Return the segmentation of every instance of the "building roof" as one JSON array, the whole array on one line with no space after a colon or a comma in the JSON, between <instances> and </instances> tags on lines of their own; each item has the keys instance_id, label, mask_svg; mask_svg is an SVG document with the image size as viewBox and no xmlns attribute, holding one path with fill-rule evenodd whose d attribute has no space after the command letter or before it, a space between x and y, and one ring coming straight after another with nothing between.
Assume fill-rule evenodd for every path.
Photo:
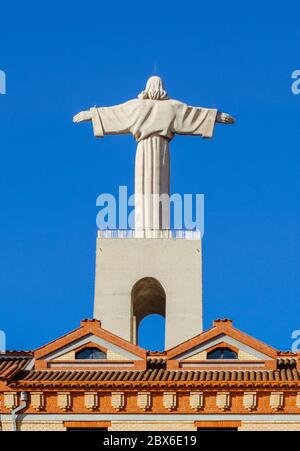
<instances>
[{"instance_id":1,"label":"building roof","mask_svg":"<svg viewBox=\"0 0 300 451\"><path fill-rule=\"evenodd\" d=\"M41 385L46 386L68 385L75 386L88 384L92 386L105 387L119 384L124 385L124 382L134 386L144 382L151 383L179 383L184 382L185 385L196 383L200 385L224 383L235 383L237 386L240 383L257 383L264 385L267 383L287 383L300 381L300 372L295 368L291 369L286 369L266 371L255 370L249 371L180 371L170 371L162 369L150 369L143 371L119 371L115 370L101 371L58 371L44 370L20 371L10 382L10 386L23 385L37 386Z\"/></svg>"},{"instance_id":2,"label":"building roof","mask_svg":"<svg viewBox=\"0 0 300 451\"><path fill-rule=\"evenodd\" d=\"M11 353L7 353L7 355L1 355L0 358L0 379L5 380L7 380L11 378L21 370L27 367L27 365L31 362L32 358L28 356L21 355L17 357L11 357Z\"/></svg>"},{"instance_id":3,"label":"building roof","mask_svg":"<svg viewBox=\"0 0 300 451\"><path fill-rule=\"evenodd\" d=\"M144 349L102 328L101 321L94 319L85 319L81 321L80 327L40 347L33 352L36 359L42 359L49 355L54 353L63 348L85 337L94 336L101 338L112 344L116 345L140 358L146 358L147 351Z\"/></svg>"},{"instance_id":4,"label":"building roof","mask_svg":"<svg viewBox=\"0 0 300 451\"><path fill-rule=\"evenodd\" d=\"M167 353L168 358L172 359L177 358L194 348L200 347L200 346L210 342L212 345L214 340L223 335L235 340L235 341L245 345L271 359L277 358L278 352L276 349L249 335L233 327L232 320L228 319L218 319L213 322L213 327L186 341L168 350Z\"/></svg>"},{"instance_id":5,"label":"building roof","mask_svg":"<svg viewBox=\"0 0 300 451\"><path fill-rule=\"evenodd\" d=\"M278 351L234 328L230 320L217 320L211 329L176 347L164 352L153 352L147 351L120 338L101 328L101 322L93 320L83 320L79 328L34 351L10 351L0 354L0 379L9 387L16 389L24 387L54 388L59 387L95 387L99 388L148 386L187 387L192 386L203 387L252 385L256 387L295 385L299 390L300 380L300 354ZM74 356L66 360L65 354L57 356L57 351L78 344L83 337L92 334L96 337L104 337L107 343L115 343L121 348L131 352L140 364L136 365L131 359L120 360L121 356L117 355L116 360L95 361L96 365L84 367ZM204 347L208 350L217 346L222 347L228 338L228 346L244 346L244 350L253 350L254 356L248 355L248 361L242 358L235 360L204 360L200 355Z\"/></svg>"}]
</instances>

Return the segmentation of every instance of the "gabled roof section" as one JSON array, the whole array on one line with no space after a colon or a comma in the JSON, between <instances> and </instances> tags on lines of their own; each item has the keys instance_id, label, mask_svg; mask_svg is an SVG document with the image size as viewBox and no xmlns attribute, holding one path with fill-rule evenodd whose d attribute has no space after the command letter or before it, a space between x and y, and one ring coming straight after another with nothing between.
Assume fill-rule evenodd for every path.
<instances>
[{"instance_id":1,"label":"gabled roof section","mask_svg":"<svg viewBox=\"0 0 300 451\"><path fill-rule=\"evenodd\" d=\"M36 360L45 360L55 358L64 350L80 346L85 342L90 345L94 340L95 342L100 341L105 344L106 349L110 347L123 351L133 359L142 360L146 360L146 350L121 338L102 328L100 320L92 319L90 320L86 319L81 321L80 327L45 345L36 349L34 352L34 356Z\"/></svg>"},{"instance_id":2,"label":"gabled roof section","mask_svg":"<svg viewBox=\"0 0 300 451\"><path fill-rule=\"evenodd\" d=\"M178 359L184 356L188 355L194 351L201 351L201 349L209 348L215 345L219 341L226 342L226 339L233 344L238 347L238 345L244 346L248 349L250 349L261 356L261 358L272 360L277 358L278 354L277 350L256 339L233 327L232 321L227 319L223 320L214 320L212 328L172 348L167 351L167 360Z\"/></svg>"}]
</instances>

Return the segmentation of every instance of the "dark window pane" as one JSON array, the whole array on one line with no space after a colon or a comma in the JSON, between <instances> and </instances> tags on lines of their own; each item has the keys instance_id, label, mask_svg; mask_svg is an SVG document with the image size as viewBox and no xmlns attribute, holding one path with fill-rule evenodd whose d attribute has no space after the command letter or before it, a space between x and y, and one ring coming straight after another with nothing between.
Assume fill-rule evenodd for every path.
<instances>
[{"instance_id":1,"label":"dark window pane","mask_svg":"<svg viewBox=\"0 0 300 451\"><path fill-rule=\"evenodd\" d=\"M223 359L235 359L237 358L237 354L233 351L227 348L224 348L223 353Z\"/></svg>"},{"instance_id":2,"label":"dark window pane","mask_svg":"<svg viewBox=\"0 0 300 451\"><path fill-rule=\"evenodd\" d=\"M106 359L106 353L103 352L96 348L87 348L83 350L76 353L76 359Z\"/></svg>"},{"instance_id":3,"label":"dark window pane","mask_svg":"<svg viewBox=\"0 0 300 451\"><path fill-rule=\"evenodd\" d=\"M237 353L233 351L228 348L218 348L212 351L207 354L207 359L237 359Z\"/></svg>"}]
</instances>

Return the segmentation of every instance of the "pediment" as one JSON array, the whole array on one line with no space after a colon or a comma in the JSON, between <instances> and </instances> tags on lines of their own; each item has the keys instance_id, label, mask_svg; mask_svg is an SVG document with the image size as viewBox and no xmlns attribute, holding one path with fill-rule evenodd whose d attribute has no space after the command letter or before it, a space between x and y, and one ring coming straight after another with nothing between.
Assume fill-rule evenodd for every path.
<instances>
[{"instance_id":1,"label":"pediment","mask_svg":"<svg viewBox=\"0 0 300 451\"><path fill-rule=\"evenodd\" d=\"M54 368L65 369L69 368L73 369L82 368L87 369L100 368L133 367L131 368L142 367L146 364L146 351L138 346L127 341L101 328L101 321L93 320L83 320L79 328L35 350L34 355L36 368ZM91 359L89 357L81 358L79 352L90 349L97 350L104 356L100 358L96 357Z\"/></svg>"},{"instance_id":2,"label":"pediment","mask_svg":"<svg viewBox=\"0 0 300 451\"><path fill-rule=\"evenodd\" d=\"M223 347L231 349L237 354L237 360L246 361L272 361L277 358L278 351L262 342L233 327L231 320L215 320L212 328L185 342L167 351L168 360L193 361L205 361L209 352L218 347Z\"/></svg>"},{"instance_id":3,"label":"pediment","mask_svg":"<svg viewBox=\"0 0 300 451\"><path fill-rule=\"evenodd\" d=\"M195 347L177 356L176 359L185 360L206 360L209 353L213 350L220 348L225 348L236 351L238 361L239 360L249 360L247 361L256 360L254 361L263 360L268 360L272 358L266 354L258 351L250 346L235 339L229 336L224 334L220 334L219 336L206 342L202 343Z\"/></svg>"},{"instance_id":4,"label":"pediment","mask_svg":"<svg viewBox=\"0 0 300 451\"><path fill-rule=\"evenodd\" d=\"M94 348L103 351L106 355L107 360L122 360L120 361L129 360L141 360L141 358L135 354L115 344L108 341L101 337L96 336L92 334L88 334L80 339L70 343L67 345L60 348L49 354L44 357L45 360L55 360L68 361L76 359L76 354L80 351L86 348Z\"/></svg>"}]
</instances>

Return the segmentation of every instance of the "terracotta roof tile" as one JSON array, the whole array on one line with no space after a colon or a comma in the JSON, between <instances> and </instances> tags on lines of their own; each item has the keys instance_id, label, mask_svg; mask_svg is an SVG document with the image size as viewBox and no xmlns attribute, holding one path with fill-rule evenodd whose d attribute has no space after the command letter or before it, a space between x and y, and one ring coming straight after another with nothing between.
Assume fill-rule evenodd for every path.
<instances>
[{"instance_id":1,"label":"terracotta roof tile","mask_svg":"<svg viewBox=\"0 0 300 451\"><path fill-rule=\"evenodd\" d=\"M163 382L174 381L174 383L181 381L194 382L192 381L207 382L241 382L245 381L254 382L275 382L300 381L300 372L295 368L286 370L254 371L216 371L169 371L165 370L129 371L122 370L118 371L113 370L107 371L84 371L40 370L22 371L13 378L10 383L21 383L21 381L34 384L42 382L50 382L54 383L63 381L66 382L97 382L100 384L128 381L137 382Z\"/></svg>"},{"instance_id":2,"label":"terracotta roof tile","mask_svg":"<svg viewBox=\"0 0 300 451\"><path fill-rule=\"evenodd\" d=\"M147 368L155 370L154 369L166 368L166 359L164 358L148 357L147 360Z\"/></svg>"},{"instance_id":3,"label":"terracotta roof tile","mask_svg":"<svg viewBox=\"0 0 300 451\"><path fill-rule=\"evenodd\" d=\"M277 359L277 365L278 369L285 369L292 368L296 367L297 363L297 359L295 358L281 358Z\"/></svg>"},{"instance_id":4,"label":"terracotta roof tile","mask_svg":"<svg viewBox=\"0 0 300 451\"><path fill-rule=\"evenodd\" d=\"M23 369L30 363L32 357L28 356L18 357L19 358L9 356L5 355L7 356L0 356L0 379L8 379L13 376L16 372L18 372Z\"/></svg>"}]
</instances>

